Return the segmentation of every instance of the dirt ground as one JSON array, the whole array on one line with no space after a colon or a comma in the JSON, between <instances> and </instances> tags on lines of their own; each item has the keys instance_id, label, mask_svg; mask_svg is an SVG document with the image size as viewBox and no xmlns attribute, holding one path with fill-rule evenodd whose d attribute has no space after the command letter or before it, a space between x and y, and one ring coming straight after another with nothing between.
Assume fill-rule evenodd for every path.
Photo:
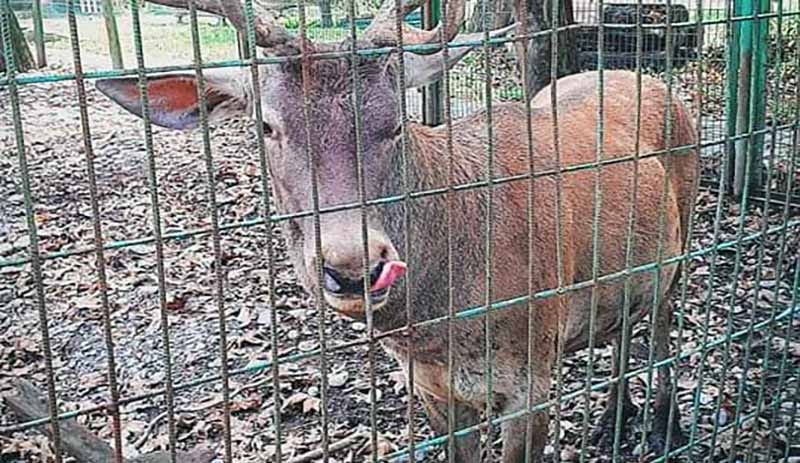
<instances>
[{"instance_id":1,"label":"dirt ground","mask_svg":"<svg viewBox=\"0 0 800 463\"><path fill-rule=\"evenodd\" d=\"M696 211L692 250L712 247L716 231L720 243L731 242L742 236L754 236L740 244L741 266L736 266L736 246L727 246L716 255L716 272L711 272L711 252L692 259L682 307L681 352L688 355L679 363L677 400L684 429L696 428L697 445L678 460L699 461L714 454L713 461L744 454L752 441L758 461L777 461L775 455L760 454L770 433L778 452L800 440L795 419L800 368L800 314L791 317L792 284L800 251L800 209L788 208L789 228L758 235L765 220L772 229L784 223L783 206L752 202L745 209L705 188ZM265 461L275 453L277 430L272 416L280 406L282 450L285 460L320 447L322 407L319 350L319 313L308 295L297 284L277 228L275 242L268 243L264 224L233 228L222 233L225 319L227 323L229 367L259 370L232 376L233 441L235 462ZM45 255L72 254L43 261L44 288L59 405L63 411L82 409L108 401L107 358L102 322L102 307L91 247L93 243L92 217L80 122L73 81L20 86L25 149L27 153L41 250ZM159 316L159 298L154 244L147 242L106 251L112 333L122 398L163 391L166 361ZM176 385L218 375L220 364L218 310L214 300L215 272L210 236L203 234L164 242L172 379ZM89 85L88 102L104 241L121 242L152 236L151 201L145 175L146 154L140 120L119 110ZM332 351L326 356L330 386L327 409L331 442L358 434L351 444L331 454L331 462L366 462L370 451L370 380L365 325L327 312L323 330ZM176 132L155 128L153 135L162 226L166 234L207 228L211 224L200 131ZM0 396L10 392L12 378L23 377L43 387L45 375L31 264L0 267ZM264 217L259 164L249 121L235 120L212 128L218 209L223 224L248 224ZM26 258L28 244L21 183L7 88L0 89L0 263ZM375 420L379 451L385 455L408 445L408 395L398 365L375 346ZM222 420L219 380L176 391L178 444L185 449L200 443L222 453ZM124 450L127 457L167 447L167 429L162 396L125 404L122 408ZM593 424L603 409L601 392L567 398L552 414L561 418L560 458L577 462L585 411ZM0 462L50 460L47 440L31 430L0 434ZM564 359L564 395L584 389L588 351ZM266 247L276 250L276 326L270 320ZM273 341L281 358L297 358L280 364L279 404L275 404L270 372L257 367L272 360ZM628 461L648 461L639 444L640 418L622 445ZM110 443L110 419L97 411L77 419ZM641 325L634 343L632 368L642 368L648 358L647 326ZM742 417L755 412L761 398L765 406L739 426L735 442L731 429L720 433L711 445L714 427L731 424L738 403ZM610 348L596 349L595 377L599 382L610 376ZM433 436L418 405L413 412L415 443ZM785 179L798 173L788 171L786 141L775 148L779 161L775 178ZM635 402L642 406L649 376L644 371L631 381ZM419 454L417 461L442 461L444 452L437 448ZM738 333L733 341L703 352L701 345L726 339L726 333ZM590 461L608 461L609 452L589 446ZM0 404L0 427L13 425L16 419ZM51 73L69 69L68 57L54 58ZM779 320L748 333L746 328L769 319L774 314L784 314ZM714 150L708 149L707 172L715 172ZM678 343L678 328L672 331L673 345ZM714 414L719 399L723 413ZM714 220L719 206L721 221Z\"/></svg>"}]
</instances>

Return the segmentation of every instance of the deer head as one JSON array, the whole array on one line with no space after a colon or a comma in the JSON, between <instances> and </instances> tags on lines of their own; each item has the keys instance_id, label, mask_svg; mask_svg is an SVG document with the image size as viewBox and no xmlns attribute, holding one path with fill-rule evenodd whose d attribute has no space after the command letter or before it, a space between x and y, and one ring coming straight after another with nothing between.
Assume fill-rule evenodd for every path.
<instances>
[{"instance_id":1,"label":"deer head","mask_svg":"<svg viewBox=\"0 0 800 463\"><path fill-rule=\"evenodd\" d=\"M267 16L261 15L255 21L256 43L267 55L287 57L281 64L259 66L260 95L253 95L250 71L210 69L204 71L208 120L220 119L239 113L251 114L256 97L261 102L263 130L276 206L282 214L312 209L310 162L316 167L321 208L357 202L359 197L356 162L356 133L354 118L357 112L361 122L359 136L362 153L366 195L368 199L384 196L400 176L397 144L404 132L399 113L400 98L398 52L377 57L359 57L355 64L351 58L307 59L314 53L348 50L352 43L318 44L293 36ZM323 286L326 299L334 308L354 316L363 314L363 242L360 210L322 214L321 219ZM194 128L199 124L199 103L195 73L148 76L147 85L152 123L174 129ZM400 253L386 231L385 219L379 211L370 210L368 220L368 259L371 278L370 297L375 310L386 302L391 285L405 272ZM406 87L421 86L439 79L445 66L452 66L470 51L470 47L450 48L447 62L443 63L442 50L426 55L403 51ZM396 16L404 16L419 6L422 0L409 0L397 11L394 0L387 0L356 46L363 48L396 46ZM446 41L473 41L482 37L480 33L455 37L464 17L464 0L454 0L448 9L444 26L428 32L403 24L404 43L410 45L440 43L441 37ZM310 218L290 221L288 227L290 244L297 253L294 263L300 275L312 286L320 283L314 271L316 258L313 222ZM97 89L132 113L142 115L138 78L98 80ZM238 30L245 30L245 18L239 0L194 0L198 9L226 16ZM187 8L186 0L152 0L159 4ZM359 76L358 102L354 97L353 65ZM512 29L508 27L491 33L496 37Z\"/></svg>"}]
</instances>

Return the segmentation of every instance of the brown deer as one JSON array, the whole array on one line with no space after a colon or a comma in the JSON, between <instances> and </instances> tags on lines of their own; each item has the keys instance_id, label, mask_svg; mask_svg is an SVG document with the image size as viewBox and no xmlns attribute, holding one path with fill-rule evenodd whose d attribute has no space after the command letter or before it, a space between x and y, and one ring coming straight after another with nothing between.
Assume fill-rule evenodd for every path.
<instances>
[{"instance_id":1,"label":"brown deer","mask_svg":"<svg viewBox=\"0 0 800 463\"><path fill-rule=\"evenodd\" d=\"M605 72L603 159L628 158L594 168L565 170L561 176L543 175L534 179L533 224L528 223L529 163L525 105L517 102L493 105L493 178L517 176L521 179L493 184L491 206L485 188L462 189L451 194L452 293L448 284L447 198L443 195L424 196L400 205L370 206L367 210L369 289L364 295L361 210L347 209L320 215L321 262L317 261L313 218L307 216L283 223L297 274L311 292L321 291L327 304L347 317L364 318L369 297L375 329L385 331L447 315L451 299L458 309L484 305L488 289L494 302L529 294L529 264L534 292L592 280L595 169L599 168L598 271L602 275L625 270L629 210L634 207L633 266L657 261L659 241L663 260L680 254L686 246L688 220L696 194L698 173L694 131L689 114L676 97L667 109L667 87L653 78L642 78L640 153L672 150L638 160L638 196L632 205L636 143L635 76L629 72ZM293 57L282 64L260 66L260 95L253 95L249 71L204 71L210 120L238 113L252 114L255 98L259 98L275 207L283 214L312 210L310 162L317 170L320 208L359 202L354 115L359 114L366 200L402 194L404 182L401 140L407 145L408 186L412 192L447 187L449 179L459 185L486 180L487 115L484 111L459 120L452 125L452 171L445 128L400 122L399 54L358 58L359 100L354 102L351 58L306 59L309 53L347 51L350 44L315 44L295 38L266 17L256 19L257 44L274 56ZM484 367L491 361L493 415L511 413L548 399L558 344L570 353L588 346L592 288L588 285L552 296L490 312L489 316L454 321L453 382L448 381L448 323L427 324L384 338L383 347L405 367L413 357L415 392L421 397L434 431L448 433L448 397L454 397L457 429L479 424L488 393ZM531 100L534 169L540 172L594 162L596 154L597 72L564 77L557 84L560 165L554 147L549 86ZM642 319L654 305L660 307L653 333L657 360L669 357L670 310L668 300L679 266L674 264L630 276L630 322ZM197 88L194 73L148 77L151 122L179 130L199 125ZM625 279L600 282L596 288L596 343L615 342L614 376L619 374ZM502 423L503 463L525 462L526 445L540 462L548 432L548 414L540 411L531 416ZM670 370L665 366L659 370L650 446L657 452L665 446L670 399ZM404 81L410 88L437 80L443 72L441 51L425 56L405 51ZM438 43L439 33L452 42L464 15L464 0L453 0L443 30L421 31L405 25L404 44ZM394 0L388 0L358 43L358 47L394 46ZM98 80L98 89L136 115L141 115L137 78ZM613 383L597 436L607 436L614 423L618 390L624 395L624 418L636 413L625 382ZM235 1L196 0L198 8L227 16L237 28L245 29L241 6ZM457 438L455 462L469 463L481 460L477 433ZM491 240L491 288L486 288L486 239ZM486 360L484 323L491 323L492 357ZM470 50L466 47L450 50L450 67ZM675 414L672 445L682 437ZM492 236L486 236L485 218L491 209ZM186 7L185 0L156 0L164 4ZM403 227L404 208L410 208L410 228ZM404 289L410 291L411 311L406 310ZM404 3L402 15L419 4ZM528 366L535 375L529 391ZM405 249L406 232L414 245ZM529 342L535 354L529 363ZM671 130L664 129L669 115Z\"/></svg>"}]
</instances>

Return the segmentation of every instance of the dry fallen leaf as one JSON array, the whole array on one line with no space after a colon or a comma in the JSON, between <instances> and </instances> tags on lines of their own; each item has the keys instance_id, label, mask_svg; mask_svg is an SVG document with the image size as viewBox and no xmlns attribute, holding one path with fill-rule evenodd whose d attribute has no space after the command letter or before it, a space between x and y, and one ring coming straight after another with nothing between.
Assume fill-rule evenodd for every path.
<instances>
[{"instance_id":1,"label":"dry fallen leaf","mask_svg":"<svg viewBox=\"0 0 800 463\"><path fill-rule=\"evenodd\" d=\"M184 309L189 299L188 295L182 294L184 295L176 295L172 300L168 301L166 306L167 310L175 312L180 311Z\"/></svg>"},{"instance_id":2,"label":"dry fallen leaf","mask_svg":"<svg viewBox=\"0 0 800 463\"><path fill-rule=\"evenodd\" d=\"M332 374L328 376L328 382L329 386L334 387L340 387L346 384L349 376L348 372L346 370L340 371L342 372Z\"/></svg>"},{"instance_id":3,"label":"dry fallen leaf","mask_svg":"<svg viewBox=\"0 0 800 463\"><path fill-rule=\"evenodd\" d=\"M256 410L260 407L263 402L261 396L256 395L248 399L234 401L230 404L231 412L233 413Z\"/></svg>"},{"instance_id":4,"label":"dry fallen leaf","mask_svg":"<svg viewBox=\"0 0 800 463\"><path fill-rule=\"evenodd\" d=\"M316 412L320 411L321 400L314 397L308 396L303 402L303 413Z\"/></svg>"}]
</instances>

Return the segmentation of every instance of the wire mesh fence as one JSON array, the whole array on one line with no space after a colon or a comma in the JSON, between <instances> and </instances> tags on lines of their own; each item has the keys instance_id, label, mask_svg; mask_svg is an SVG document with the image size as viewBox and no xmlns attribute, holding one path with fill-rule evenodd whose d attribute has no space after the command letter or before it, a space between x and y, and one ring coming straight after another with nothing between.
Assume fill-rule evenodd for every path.
<instances>
[{"instance_id":1,"label":"wire mesh fence","mask_svg":"<svg viewBox=\"0 0 800 463\"><path fill-rule=\"evenodd\" d=\"M519 4L520 27L512 37L490 35L493 3L464 7L485 15L478 35L455 37L461 2L431 3L440 9L441 31L425 36L391 11L369 29L378 7L347 2L335 8L330 28L312 6L292 5L274 24L257 20L254 3L185 1L186 13L136 1L118 5L126 69L110 70L95 6L85 2L43 3L51 68L18 74L11 48L10 11L27 27L26 4L2 0L2 35L6 72L0 83L2 142L0 192L0 360L3 374L0 460L157 461L543 461L791 461L796 458L800 307L798 149L798 5L794 2L574 3L575 24L532 33L534 44L550 43L550 74L558 76L559 51L574 46L578 72L538 92L521 84L536 70L526 52L532 2ZM442 81L442 124L425 128L419 86ZM236 29L244 32L251 59L241 59ZM226 22L200 12L228 5ZM736 176L744 179L742 195L730 194ZM539 12L554 17L561 6L555 1Z\"/></svg>"}]
</instances>

